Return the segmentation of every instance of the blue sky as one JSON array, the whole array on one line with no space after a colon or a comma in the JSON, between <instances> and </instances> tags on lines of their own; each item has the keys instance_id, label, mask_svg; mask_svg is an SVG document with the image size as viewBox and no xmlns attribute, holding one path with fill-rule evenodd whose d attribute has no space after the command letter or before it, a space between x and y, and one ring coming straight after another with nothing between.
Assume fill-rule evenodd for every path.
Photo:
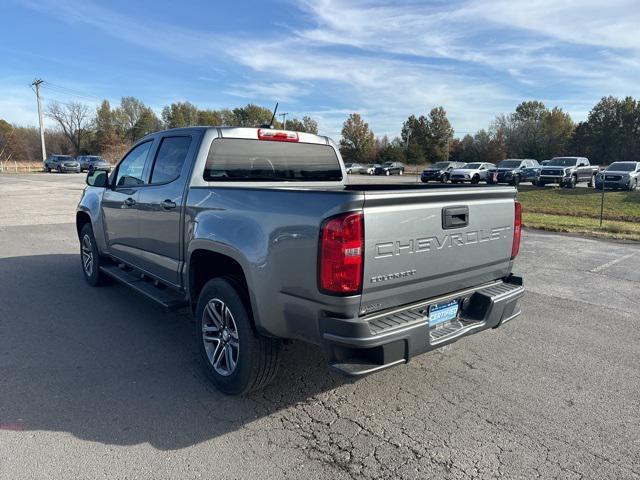
<instances>
[{"instance_id":1,"label":"blue sky","mask_svg":"<svg viewBox=\"0 0 640 480\"><path fill-rule=\"evenodd\" d=\"M116 104L121 96L134 95L159 112L166 103L188 100L203 108L235 107L251 102L269 106L279 100L282 110L296 116L311 115L319 121L321 132L338 138L342 122L350 112L361 112L376 134L398 135L403 120L410 114L426 114L433 106L444 105L458 136L487 127L496 114L511 112L522 99L537 99L569 111L575 120L582 120L596 101L607 95L640 97L640 3L636 0L570 0L358 1L321 0L317 2L289 0L261 1L182 1L3 0L0 34L0 117L19 124L33 125L37 122L35 97L28 84L38 76L50 83L43 88L44 102L77 100L95 105L104 97Z\"/></svg>"}]
</instances>

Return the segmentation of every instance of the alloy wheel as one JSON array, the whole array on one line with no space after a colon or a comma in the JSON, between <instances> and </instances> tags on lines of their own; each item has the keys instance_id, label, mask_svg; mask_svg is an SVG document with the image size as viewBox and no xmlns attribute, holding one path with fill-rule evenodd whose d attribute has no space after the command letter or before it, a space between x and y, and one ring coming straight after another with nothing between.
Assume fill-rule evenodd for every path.
<instances>
[{"instance_id":1,"label":"alloy wheel","mask_svg":"<svg viewBox=\"0 0 640 480\"><path fill-rule=\"evenodd\" d=\"M83 266L85 273L89 278L93 275L94 264L93 252L90 235L84 235L81 248Z\"/></svg>"},{"instance_id":2,"label":"alloy wheel","mask_svg":"<svg viewBox=\"0 0 640 480\"><path fill-rule=\"evenodd\" d=\"M221 299L215 298L209 301L203 313L202 324L202 337L205 349L209 362L216 372L223 376L229 376L234 372L237 366L239 351L239 343L238 330L232 313L227 305Z\"/></svg>"}]
</instances>

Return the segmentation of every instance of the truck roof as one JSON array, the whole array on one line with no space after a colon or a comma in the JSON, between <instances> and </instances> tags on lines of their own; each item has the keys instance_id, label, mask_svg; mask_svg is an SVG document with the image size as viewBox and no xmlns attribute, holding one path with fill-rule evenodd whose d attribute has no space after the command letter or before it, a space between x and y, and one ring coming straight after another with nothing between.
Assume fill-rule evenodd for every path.
<instances>
[{"instance_id":1,"label":"truck roof","mask_svg":"<svg viewBox=\"0 0 640 480\"><path fill-rule=\"evenodd\" d=\"M295 134L297 137L297 142L303 143L330 144L335 146L335 142L328 137L309 133L290 130L274 129L258 127L213 126L195 126L191 127L185 127L168 129L152 133L144 137L145 138L168 132L176 133L197 130L203 131L212 130L217 130L219 137L224 138L259 139L259 131L274 132L285 132L289 134Z\"/></svg>"}]
</instances>

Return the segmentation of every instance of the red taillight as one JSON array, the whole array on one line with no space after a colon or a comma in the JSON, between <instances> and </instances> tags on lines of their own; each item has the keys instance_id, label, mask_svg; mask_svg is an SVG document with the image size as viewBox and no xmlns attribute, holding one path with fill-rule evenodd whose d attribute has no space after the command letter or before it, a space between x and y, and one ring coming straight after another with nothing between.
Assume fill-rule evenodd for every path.
<instances>
[{"instance_id":1,"label":"red taillight","mask_svg":"<svg viewBox=\"0 0 640 480\"><path fill-rule=\"evenodd\" d=\"M511 255L511 259L513 259L517 256L519 252L521 239L522 221L522 210L521 203L516 201L515 204L514 225L513 230L513 239Z\"/></svg>"},{"instance_id":2,"label":"red taillight","mask_svg":"<svg viewBox=\"0 0 640 480\"><path fill-rule=\"evenodd\" d=\"M364 221L362 213L348 213L327 219L321 227L319 264L319 277L320 289L326 293L347 295L359 293L362 286L363 254L364 242Z\"/></svg>"},{"instance_id":3,"label":"red taillight","mask_svg":"<svg viewBox=\"0 0 640 480\"><path fill-rule=\"evenodd\" d=\"M299 140L298 133L289 131L268 129L258 129L258 139L263 140L275 141L290 142L298 142Z\"/></svg>"}]
</instances>

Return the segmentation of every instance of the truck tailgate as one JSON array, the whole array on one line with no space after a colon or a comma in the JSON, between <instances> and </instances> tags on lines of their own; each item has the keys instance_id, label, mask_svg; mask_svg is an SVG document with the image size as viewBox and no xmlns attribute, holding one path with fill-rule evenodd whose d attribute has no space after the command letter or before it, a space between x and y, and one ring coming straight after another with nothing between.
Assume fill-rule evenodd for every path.
<instances>
[{"instance_id":1,"label":"truck tailgate","mask_svg":"<svg viewBox=\"0 0 640 480\"><path fill-rule=\"evenodd\" d=\"M506 276L509 270L513 235L515 189L508 187L470 187L427 190L365 192L364 210L365 242L363 286L360 312L367 313L422 300L489 282Z\"/></svg>"}]
</instances>

